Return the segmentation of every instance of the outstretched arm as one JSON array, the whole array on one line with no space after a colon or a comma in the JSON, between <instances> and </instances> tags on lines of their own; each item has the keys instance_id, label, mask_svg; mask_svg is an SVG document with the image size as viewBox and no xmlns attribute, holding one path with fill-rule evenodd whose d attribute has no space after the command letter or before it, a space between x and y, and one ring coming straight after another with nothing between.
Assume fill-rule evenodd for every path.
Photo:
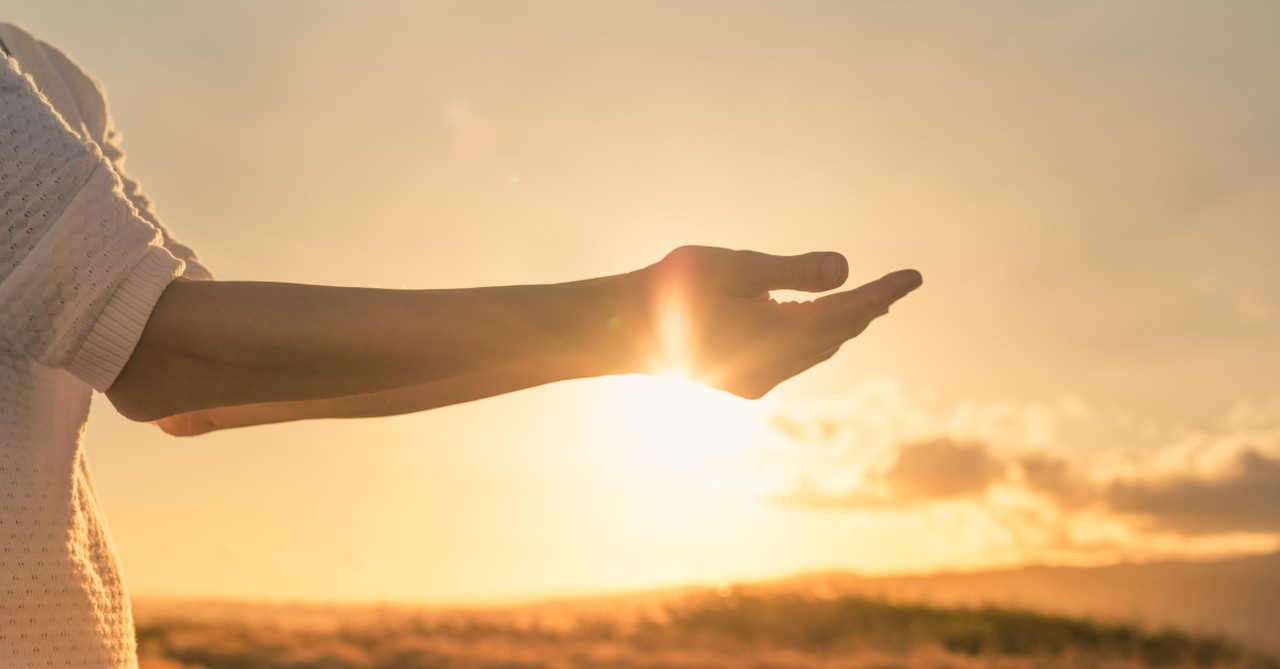
<instances>
[{"instance_id":1,"label":"outstretched arm","mask_svg":"<svg viewBox=\"0 0 1280 669\"><path fill-rule=\"evenodd\" d=\"M222 407L179 414L154 421L159 428L174 436L194 436L219 430L312 419L337 418L364 418L399 415L463 403L525 389L568 378L591 375L584 361L582 369L576 372L572 369L574 362L565 360L558 373L552 365L533 363L513 364L424 384L366 394L328 399L267 403Z\"/></svg>"},{"instance_id":2,"label":"outstretched arm","mask_svg":"<svg viewBox=\"0 0 1280 669\"><path fill-rule=\"evenodd\" d=\"M790 257L685 246L648 268L627 274L566 284L431 291L394 291L254 283L174 282L162 296L131 359L107 395L123 414L140 421L243 405L276 405L256 409L265 422L332 415L413 411L473 399L561 379L629 372L676 371L736 394L757 398L783 380L825 359L921 281L914 271L898 272L853 290L804 303L778 304L767 298L770 289L829 290L843 283L848 271L840 255L821 253Z\"/></svg>"},{"instance_id":3,"label":"outstretched arm","mask_svg":"<svg viewBox=\"0 0 1280 669\"><path fill-rule=\"evenodd\" d=\"M584 357L597 366L591 373L602 374L617 368L618 338L607 332L612 278L566 284L427 291L382 290L249 282L173 282L159 298L135 351L107 395L123 415L138 420L152 420L180 413L236 405L330 399L425 384L520 362L544 361L548 368L571 372Z\"/></svg>"}]
</instances>

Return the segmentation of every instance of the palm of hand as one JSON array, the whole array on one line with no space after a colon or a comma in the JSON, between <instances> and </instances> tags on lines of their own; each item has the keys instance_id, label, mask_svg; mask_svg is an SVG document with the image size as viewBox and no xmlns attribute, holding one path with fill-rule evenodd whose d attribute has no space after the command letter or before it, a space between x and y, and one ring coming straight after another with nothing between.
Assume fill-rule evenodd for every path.
<instances>
[{"instance_id":1,"label":"palm of hand","mask_svg":"<svg viewBox=\"0 0 1280 669\"><path fill-rule=\"evenodd\" d=\"M678 374L743 397L758 398L783 381L831 357L844 342L862 332L874 318L887 312L888 306L921 284L920 275L912 270L897 272L852 290L805 302L778 302L769 298L769 290L790 289L817 292L839 287L847 277L847 264L839 254L817 253L788 257L704 247L682 247L646 270L649 333L644 354L650 371Z\"/></svg>"}]
</instances>

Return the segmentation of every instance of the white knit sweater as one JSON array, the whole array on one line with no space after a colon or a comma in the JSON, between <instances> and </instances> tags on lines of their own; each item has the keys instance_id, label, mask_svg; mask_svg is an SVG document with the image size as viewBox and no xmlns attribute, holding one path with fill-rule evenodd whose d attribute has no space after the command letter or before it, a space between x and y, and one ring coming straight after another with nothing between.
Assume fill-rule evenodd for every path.
<instances>
[{"instance_id":1,"label":"white knit sweater","mask_svg":"<svg viewBox=\"0 0 1280 669\"><path fill-rule=\"evenodd\" d=\"M127 361L161 292L176 275L210 278L189 249L173 241L154 216L150 202L123 172L118 133L112 127L100 85L61 52L14 26L0 23L0 40L11 54L0 66L0 667L137 667L131 609L80 444L93 391L107 389Z\"/></svg>"}]
</instances>

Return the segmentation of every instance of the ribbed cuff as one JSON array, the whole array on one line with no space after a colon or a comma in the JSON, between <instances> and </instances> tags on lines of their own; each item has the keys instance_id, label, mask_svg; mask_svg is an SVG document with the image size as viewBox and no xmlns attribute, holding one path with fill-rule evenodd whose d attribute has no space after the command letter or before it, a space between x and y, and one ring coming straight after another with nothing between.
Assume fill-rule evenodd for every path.
<instances>
[{"instance_id":1,"label":"ribbed cuff","mask_svg":"<svg viewBox=\"0 0 1280 669\"><path fill-rule=\"evenodd\" d=\"M98 391L104 391L110 387L130 357L161 294L173 279L182 272L183 262L175 258L164 249L158 246L150 249L118 286L107 302L80 350L65 368Z\"/></svg>"}]
</instances>

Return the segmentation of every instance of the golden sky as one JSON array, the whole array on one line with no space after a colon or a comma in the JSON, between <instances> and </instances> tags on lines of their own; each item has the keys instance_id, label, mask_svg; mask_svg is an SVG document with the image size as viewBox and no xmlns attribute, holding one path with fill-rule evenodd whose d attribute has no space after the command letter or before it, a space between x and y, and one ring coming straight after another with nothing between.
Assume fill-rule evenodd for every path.
<instances>
[{"instance_id":1,"label":"golden sky","mask_svg":"<svg viewBox=\"0 0 1280 669\"><path fill-rule=\"evenodd\" d=\"M559 281L640 268L682 243L710 244L783 253L836 249L848 255L854 282L915 266L927 284L828 363L754 404L670 380L619 378L568 383L450 409L392 419L273 426L177 441L95 405L88 452L130 586L137 595L468 602L774 576L821 568L889 572L1231 554L1280 548L1280 76L1280 5L1270 2L861 3L857 2L387 2L53 3L19 0L5 16L65 49L105 83L130 161L164 220L221 278L409 288Z\"/></svg>"}]
</instances>

